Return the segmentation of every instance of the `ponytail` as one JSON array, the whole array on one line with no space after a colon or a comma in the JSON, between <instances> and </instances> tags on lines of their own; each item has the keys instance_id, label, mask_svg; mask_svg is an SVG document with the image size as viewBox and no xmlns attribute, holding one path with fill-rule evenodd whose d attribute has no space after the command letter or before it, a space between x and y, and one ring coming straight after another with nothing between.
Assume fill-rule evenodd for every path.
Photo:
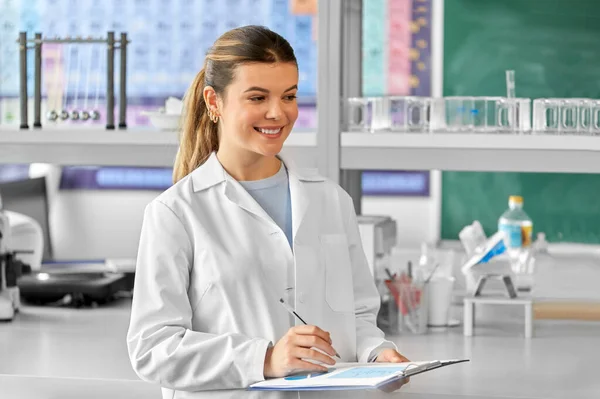
<instances>
[{"instance_id":1,"label":"ponytail","mask_svg":"<svg viewBox=\"0 0 600 399\"><path fill-rule=\"evenodd\" d=\"M182 125L179 139L180 143L173 170L173 182L176 183L206 161L212 153L219 150L219 134L218 124L211 121L205 101L203 92L206 85L210 85L221 98L225 99L225 91L232 81L234 76L234 71L237 66L246 63L261 63L292 62L297 68L297 62L292 47L283 37L265 27L250 25L230 30L220 36L208 51L203 68L197 75L185 96Z\"/></svg>"},{"instance_id":2,"label":"ponytail","mask_svg":"<svg viewBox=\"0 0 600 399\"><path fill-rule=\"evenodd\" d=\"M218 150L218 125L210 120L203 93L205 82L206 63L194 80L184 99L184 111L182 128L180 134L180 142L173 170L173 183L177 182L206 161L210 157L211 153Z\"/></svg>"}]
</instances>

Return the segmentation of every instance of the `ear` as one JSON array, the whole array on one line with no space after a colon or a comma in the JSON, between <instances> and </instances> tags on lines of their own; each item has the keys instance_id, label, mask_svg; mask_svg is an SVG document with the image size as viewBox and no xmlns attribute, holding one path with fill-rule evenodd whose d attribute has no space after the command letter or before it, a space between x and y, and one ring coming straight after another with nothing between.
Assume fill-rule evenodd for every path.
<instances>
[{"instance_id":1,"label":"ear","mask_svg":"<svg viewBox=\"0 0 600 399\"><path fill-rule=\"evenodd\" d=\"M218 96L216 92L213 87L209 86L206 86L203 91L203 94L205 102L207 106L208 110L212 111L217 114L219 114L219 101Z\"/></svg>"}]
</instances>

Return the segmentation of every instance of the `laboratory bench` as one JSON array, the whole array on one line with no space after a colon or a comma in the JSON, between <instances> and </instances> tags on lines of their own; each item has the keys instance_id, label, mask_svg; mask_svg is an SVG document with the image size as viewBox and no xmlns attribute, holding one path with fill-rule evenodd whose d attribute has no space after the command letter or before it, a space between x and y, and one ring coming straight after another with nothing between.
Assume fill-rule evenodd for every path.
<instances>
[{"instance_id":1,"label":"laboratory bench","mask_svg":"<svg viewBox=\"0 0 600 399\"><path fill-rule=\"evenodd\" d=\"M411 377L410 382L392 393L376 390L372 391L316 392L292 393L231 391L191 393L181 397L216 399L227 398L375 398L384 397L450 399L467 398L545 398L596 399L600 397L600 381L597 377L597 360L600 356L600 322L536 321L536 335L531 339L524 339L522 332L522 319L508 317L508 322L498 323L491 315L480 319L477 336L463 337L462 326L430 332L424 335L403 334L388 337L397 343L401 352L413 360L469 358L471 362L448 367ZM131 368L127 355L125 339L130 313L130 298L123 299L95 308L58 308L25 305L13 321L0 324L0 398L36 399L51 398L161 398L159 387L140 381ZM462 309L454 309L458 315Z\"/></svg>"}]
</instances>

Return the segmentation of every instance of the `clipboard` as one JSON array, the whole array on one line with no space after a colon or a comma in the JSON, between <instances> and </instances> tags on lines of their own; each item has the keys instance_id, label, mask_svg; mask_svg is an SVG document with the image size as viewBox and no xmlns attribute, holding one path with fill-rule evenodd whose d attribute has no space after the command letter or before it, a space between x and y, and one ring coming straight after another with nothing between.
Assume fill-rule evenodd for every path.
<instances>
[{"instance_id":1,"label":"clipboard","mask_svg":"<svg viewBox=\"0 0 600 399\"><path fill-rule=\"evenodd\" d=\"M469 359L454 359L452 360L440 360L404 363L343 363L330 367L327 372L315 373L307 373L261 381L251 385L247 390L278 391L314 391L337 390L355 390L378 389L386 385L399 380L439 368L469 361Z\"/></svg>"}]
</instances>

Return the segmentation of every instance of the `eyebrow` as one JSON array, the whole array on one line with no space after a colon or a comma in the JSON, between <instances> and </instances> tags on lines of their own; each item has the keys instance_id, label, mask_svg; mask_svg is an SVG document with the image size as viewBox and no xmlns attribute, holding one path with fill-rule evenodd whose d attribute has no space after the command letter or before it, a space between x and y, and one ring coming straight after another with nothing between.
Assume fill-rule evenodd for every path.
<instances>
[{"instance_id":1,"label":"eyebrow","mask_svg":"<svg viewBox=\"0 0 600 399\"><path fill-rule=\"evenodd\" d=\"M267 89L255 86L249 88L244 92L257 91L267 93L269 93L269 89L268 91ZM285 92L287 92L294 89L298 89L297 85L293 85L284 91Z\"/></svg>"}]
</instances>

